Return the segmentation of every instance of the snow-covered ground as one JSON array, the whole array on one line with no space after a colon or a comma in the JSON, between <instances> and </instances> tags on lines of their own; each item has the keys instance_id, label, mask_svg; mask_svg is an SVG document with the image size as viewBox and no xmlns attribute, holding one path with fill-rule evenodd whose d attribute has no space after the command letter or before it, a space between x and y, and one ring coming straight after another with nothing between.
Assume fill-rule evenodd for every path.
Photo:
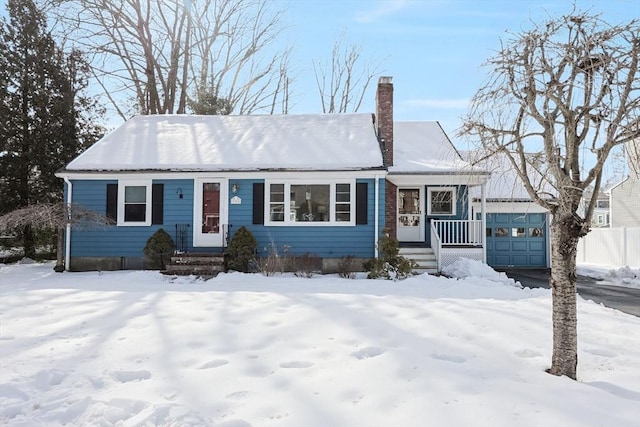
<instances>
[{"instance_id":1,"label":"snow-covered ground","mask_svg":"<svg viewBox=\"0 0 640 427\"><path fill-rule=\"evenodd\" d=\"M640 425L640 319L579 298L579 382L546 374L551 355L551 303L548 289L522 289L504 275L476 263L466 261L449 270L458 280L424 275L398 282L342 279L335 276L316 276L310 279L226 273L206 282L192 278L170 278L148 271L54 274L51 264L0 265L0 426L222 426L226 427L299 426L599 426L636 427Z\"/></svg>"},{"instance_id":2,"label":"snow-covered ground","mask_svg":"<svg viewBox=\"0 0 640 427\"><path fill-rule=\"evenodd\" d=\"M640 268L636 268L624 267L620 268L612 266L605 266L586 264L579 264L577 268L577 274L593 278L601 282L598 284L618 286L640 289Z\"/></svg>"}]
</instances>

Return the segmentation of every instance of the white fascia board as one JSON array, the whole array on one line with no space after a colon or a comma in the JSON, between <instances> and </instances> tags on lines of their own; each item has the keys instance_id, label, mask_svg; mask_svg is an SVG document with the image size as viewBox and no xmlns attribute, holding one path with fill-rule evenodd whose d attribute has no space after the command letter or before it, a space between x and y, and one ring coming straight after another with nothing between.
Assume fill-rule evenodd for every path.
<instances>
[{"instance_id":1,"label":"white fascia board","mask_svg":"<svg viewBox=\"0 0 640 427\"><path fill-rule=\"evenodd\" d=\"M434 174L430 175L406 174L388 174L386 178L396 186L419 185L432 185L436 186L457 185L477 186L487 182L489 178L489 174L484 175L452 174Z\"/></svg>"},{"instance_id":2,"label":"white fascia board","mask_svg":"<svg viewBox=\"0 0 640 427\"><path fill-rule=\"evenodd\" d=\"M505 202L492 202L486 201L486 209L487 213L546 213L549 211L533 201L515 202L503 201ZM472 204L474 211L479 212L481 207L481 202L474 202Z\"/></svg>"},{"instance_id":3,"label":"white fascia board","mask_svg":"<svg viewBox=\"0 0 640 427\"><path fill-rule=\"evenodd\" d=\"M342 171L303 171L222 171L192 172L148 171L135 172L123 171L106 172L102 171L98 172L76 172L68 171L56 173L57 177L62 178L67 177L73 180L105 180L128 179L185 179L208 178L249 179L322 179L326 180L327 178L352 179L373 179L387 173L383 170L364 170Z\"/></svg>"}]
</instances>

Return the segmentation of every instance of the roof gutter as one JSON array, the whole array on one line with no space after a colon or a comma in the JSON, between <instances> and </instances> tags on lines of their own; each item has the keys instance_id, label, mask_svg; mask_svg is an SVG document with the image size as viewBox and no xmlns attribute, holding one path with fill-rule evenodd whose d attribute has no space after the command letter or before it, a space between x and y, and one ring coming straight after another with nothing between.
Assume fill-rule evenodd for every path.
<instances>
[{"instance_id":1,"label":"roof gutter","mask_svg":"<svg viewBox=\"0 0 640 427\"><path fill-rule=\"evenodd\" d=\"M379 258L378 240L379 218L379 184L380 176L376 174L375 179L374 216L374 258Z\"/></svg>"}]
</instances>

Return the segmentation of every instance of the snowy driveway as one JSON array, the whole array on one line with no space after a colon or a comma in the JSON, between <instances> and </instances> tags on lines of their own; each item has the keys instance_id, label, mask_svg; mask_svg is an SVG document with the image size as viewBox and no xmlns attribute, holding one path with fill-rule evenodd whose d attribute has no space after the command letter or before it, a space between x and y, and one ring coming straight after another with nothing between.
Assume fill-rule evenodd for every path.
<instances>
[{"instance_id":1,"label":"snowy driveway","mask_svg":"<svg viewBox=\"0 0 640 427\"><path fill-rule=\"evenodd\" d=\"M594 301L607 307L614 308L628 314L630 314L640 317L640 289L616 285L603 280L597 280L591 277L578 275L578 294L585 299ZM549 289L550 269L502 269L511 278L520 282L523 286L531 288L542 288Z\"/></svg>"}]
</instances>

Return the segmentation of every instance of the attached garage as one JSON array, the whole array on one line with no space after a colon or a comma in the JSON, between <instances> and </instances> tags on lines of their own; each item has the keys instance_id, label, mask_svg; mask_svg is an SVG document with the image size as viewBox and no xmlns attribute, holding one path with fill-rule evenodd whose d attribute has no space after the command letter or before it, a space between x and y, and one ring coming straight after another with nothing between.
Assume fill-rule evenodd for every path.
<instances>
[{"instance_id":1,"label":"attached garage","mask_svg":"<svg viewBox=\"0 0 640 427\"><path fill-rule=\"evenodd\" d=\"M534 212L524 213L486 213L486 225L487 263L493 267L510 267L543 268L548 266L547 256L548 240L547 214Z\"/></svg>"}]
</instances>

